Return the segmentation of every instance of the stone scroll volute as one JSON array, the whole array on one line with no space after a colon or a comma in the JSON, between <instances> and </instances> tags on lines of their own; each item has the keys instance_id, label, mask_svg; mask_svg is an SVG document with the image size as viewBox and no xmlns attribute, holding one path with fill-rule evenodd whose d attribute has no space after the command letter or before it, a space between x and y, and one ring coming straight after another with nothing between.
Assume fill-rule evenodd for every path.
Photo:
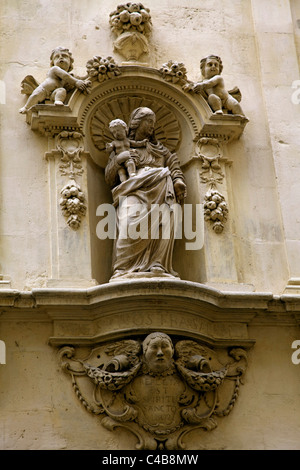
<instances>
[{"instance_id":1,"label":"stone scroll volute","mask_svg":"<svg viewBox=\"0 0 300 470\"><path fill-rule=\"evenodd\" d=\"M63 347L60 351L61 366L66 373L71 376L72 384L76 396L87 411L99 417L103 426L111 431L122 427L137 438L136 449L164 449L171 450L186 448L186 438L190 432L200 428L211 432L217 427L219 419L227 416L232 410L237 400L247 365L247 353L245 349L236 347L228 348L219 351L193 340L185 339L174 339L164 332L154 332L140 339L126 339L96 347L83 359L78 359L76 349L71 347Z\"/></svg>"}]
</instances>

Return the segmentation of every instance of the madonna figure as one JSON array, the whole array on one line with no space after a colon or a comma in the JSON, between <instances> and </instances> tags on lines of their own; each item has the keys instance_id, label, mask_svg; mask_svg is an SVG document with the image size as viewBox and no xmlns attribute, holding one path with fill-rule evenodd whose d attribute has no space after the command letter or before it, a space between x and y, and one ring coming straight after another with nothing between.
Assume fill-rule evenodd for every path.
<instances>
[{"instance_id":1,"label":"madonna figure","mask_svg":"<svg viewBox=\"0 0 300 470\"><path fill-rule=\"evenodd\" d=\"M154 131L156 117L154 112L146 107L141 107L134 110L130 117L127 136L131 143L130 157L134 160L136 170L134 175L121 182L119 178L119 172L124 162L124 156L111 152L105 171L106 182L112 188L113 203L116 208L117 220L117 231L114 247L112 279L123 277L177 276L172 267L172 257L174 242L174 213L171 206L177 203L182 204L186 194L186 186L177 155L171 152L159 142L156 139ZM163 232L163 217L158 216L157 207L163 208L168 217L168 235Z\"/></svg>"}]
</instances>

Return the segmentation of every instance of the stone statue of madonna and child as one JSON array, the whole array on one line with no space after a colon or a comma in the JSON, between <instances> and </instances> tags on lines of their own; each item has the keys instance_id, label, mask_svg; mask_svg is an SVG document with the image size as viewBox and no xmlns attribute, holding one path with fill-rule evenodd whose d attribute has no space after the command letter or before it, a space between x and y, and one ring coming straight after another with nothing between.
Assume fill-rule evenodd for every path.
<instances>
[{"instance_id":1,"label":"stone statue of madonna and child","mask_svg":"<svg viewBox=\"0 0 300 470\"><path fill-rule=\"evenodd\" d=\"M154 133L156 117L154 112L149 107L139 107L133 111L129 119L128 126L120 118L110 122L110 128L115 140L106 147L110 153L105 172L105 178L112 191L113 203L116 209L116 236L114 243L112 280L125 278L158 277L178 277L172 266L172 259L174 243L174 213L172 206L182 204L186 195L186 186L184 176L181 170L178 157L157 140ZM161 208L168 211L167 236L163 226L163 218ZM124 178L124 170L130 167L134 169Z\"/></svg>"}]
</instances>

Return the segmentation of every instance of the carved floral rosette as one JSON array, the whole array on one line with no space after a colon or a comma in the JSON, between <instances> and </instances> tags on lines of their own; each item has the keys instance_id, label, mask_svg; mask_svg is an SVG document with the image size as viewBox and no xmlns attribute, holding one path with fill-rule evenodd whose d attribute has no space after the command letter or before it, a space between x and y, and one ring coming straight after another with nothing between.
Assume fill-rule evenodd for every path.
<instances>
[{"instance_id":1,"label":"carved floral rosette","mask_svg":"<svg viewBox=\"0 0 300 470\"><path fill-rule=\"evenodd\" d=\"M75 394L85 409L91 413L102 416L101 424L111 431L120 427L128 430L138 439L137 449L163 449L172 450L185 448L184 438L191 431L201 428L210 432L217 427L218 418L228 415L235 405L247 366L247 354L245 350L237 347L215 350L194 340L184 339L176 340L163 333L155 332L142 339L126 339L93 348L83 360L74 347L67 346L60 349L61 366L66 373L70 374ZM144 343L161 338L169 343L169 358L164 360L163 353L155 352L154 362L160 365L156 368L146 361L147 355L144 348Z\"/></svg>"},{"instance_id":2,"label":"carved floral rosette","mask_svg":"<svg viewBox=\"0 0 300 470\"><path fill-rule=\"evenodd\" d=\"M184 85L187 81L187 71L185 66L183 63L170 60L168 62L163 64L159 70L161 74L163 79L174 84Z\"/></svg>"},{"instance_id":3,"label":"carved floral rosette","mask_svg":"<svg viewBox=\"0 0 300 470\"><path fill-rule=\"evenodd\" d=\"M77 230L80 226L81 222L81 217L85 215L87 208L85 202L85 197L80 187L75 180L71 180L61 189L61 197L59 201L63 215L67 218L67 222L71 229Z\"/></svg>"},{"instance_id":4,"label":"carved floral rosette","mask_svg":"<svg viewBox=\"0 0 300 470\"><path fill-rule=\"evenodd\" d=\"M101 83L106 80L117 76L121 74L119 67L111 56L104 58L100 56L95 56L88 61L86 65L88 77L93 81L97 81Z\"/></svg>"}]
</instances>

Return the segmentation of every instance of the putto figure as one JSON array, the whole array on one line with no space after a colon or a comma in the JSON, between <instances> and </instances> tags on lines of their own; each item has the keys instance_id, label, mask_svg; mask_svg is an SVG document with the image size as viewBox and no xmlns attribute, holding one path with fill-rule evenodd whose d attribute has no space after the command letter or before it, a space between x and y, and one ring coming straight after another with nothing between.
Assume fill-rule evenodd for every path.
<instances>
[{"instance_id":1,"label":"putto figure","mask_svg":"<svg viewBox=\"0 0 300 470\"><path fill-rule=\"evenodd\" d=\"M202 94L207 100L214 113L219 114L223 114L223 109L228 111L233 114L245 116L239 103L241 96L240 92L238 88L230 91L226 90L223 77L221 75L223 68L222 61L220 57L213 55L209 55L201 60L200 65L201 72L203 77L203 81L187 85L183 86L186 91L190 91Z\"/></svg>"},{"instance_id":2,"label":"putto figure","mask_svg":"<svg viewBox=\"0 0 300 470\"><path fill-rule=\"evenodd\" d=\"M48 99L51 99L55 105L63 105L67 96L67 92L77 88L83 92L87 91L91 83L89 80L81 80L70 73L73 68L73 64L74 60L69 49L59 46L52 51L50 58L50 69L45 80L39 85L32 76L26 76L22 83L22 93L30 95L24 107L23 107L18 111L23 114L27 112L31 107Z\"/></svg>"}]
</instances>

